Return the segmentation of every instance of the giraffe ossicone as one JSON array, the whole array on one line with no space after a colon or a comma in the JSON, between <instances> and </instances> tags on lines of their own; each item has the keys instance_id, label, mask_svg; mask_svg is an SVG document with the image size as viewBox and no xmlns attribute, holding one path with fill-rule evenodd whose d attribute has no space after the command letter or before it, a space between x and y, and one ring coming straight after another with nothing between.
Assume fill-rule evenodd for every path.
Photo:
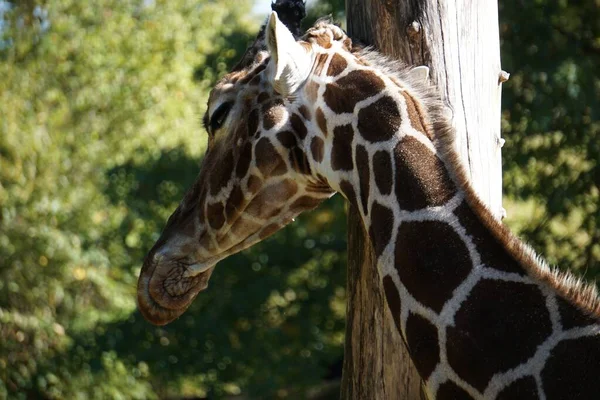
<instances>
[{"instance_id":1,"label":"giraffe ossicone","mask_svg":"<svg viewBox=\"0 0 600 400\"><path fill-rule=\"evenodd\" d=\"M267 24L265 38L260 36L235 69L218 82L210 95L204 121L210 141L198 178L168 222L160 238L146 257L138 283L138 304L145 318L156 324L166 324L181 315L207 283L218 261L263 239L339 191L359 211L376 253L378 270L393 319L426 386L431 399L510 399L514 398L591 399L600 394L600 303L596 290L567 274L552 270L493 217L474 192L453 149L452 130L438 96L428 87L426 70L400 68L375 52L357 48L340 28L322 19L297 41L274 13Z\"/></svg>"}]
</instances>

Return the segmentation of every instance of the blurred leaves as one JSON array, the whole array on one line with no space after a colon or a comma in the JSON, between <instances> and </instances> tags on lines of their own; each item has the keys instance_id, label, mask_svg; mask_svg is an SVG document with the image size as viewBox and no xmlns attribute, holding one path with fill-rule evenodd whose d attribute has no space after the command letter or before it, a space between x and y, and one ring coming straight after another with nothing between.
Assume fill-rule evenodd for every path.
<instances>
[{"instance_id":1,"label":"blurred leaves","mask_svg":"<svg viewBox=\"0 0 600 400\"><path fill-rule=\"evenodd\" d=\"M211 396L244 393L257 396L287 396L285 387L297 394L322 379L329 365L341 356L344 312L345 234L343 202L338 198L269 240L220 264L210 286L182 318L165 328L151 327L135 309L135 285L143 257L157 238L165 222L195 178L206 141L199 122L212 84L239 58L260 27L249 15L251 1L171 0L102 0L91 3L66 0L50 1L11 2L0 32L0 218L0 398L138 398Z\"/></svg>"},{"instance_id":2,"label":"blurred leaves","mask_svg":"<svg viewBox=\"0 0 600 400\"><path fill-rule=\"evenodd\" d=\"M318 0L316 1L311 1L307 6L307 15L302 24L305 29L312 27L315 21L320 18L327 16L332 17L335 22L340 24L345 30L345 0Z\"/></svg>"},{"instance_id":3,"label":"blurred leaves","mask_svg":"<svg viewBox=\"0 0 600 400\"><path fill-rule=\"evenodd\" d=\"M513 74L504 87L503 134L507 140L504 150L504 187L509 217L508 222L518 228L522 235L550 262L565 268L570 268L592 280L600 277L600 81L597 72L600 61L600 9L597 2L537 1L500 2L500 11L503 68ZM519 212L520 207L532 211L526 214Z\"/></svg>"}]
</instances>

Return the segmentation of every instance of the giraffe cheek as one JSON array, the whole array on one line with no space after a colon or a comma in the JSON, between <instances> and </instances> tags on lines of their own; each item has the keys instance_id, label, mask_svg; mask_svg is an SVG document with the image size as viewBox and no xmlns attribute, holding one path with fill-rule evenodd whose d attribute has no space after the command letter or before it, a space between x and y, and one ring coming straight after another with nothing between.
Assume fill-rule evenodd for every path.
<instances>
[{"instance_id":1,"label":"giraffe cheek","mask_svg":"<svg viewBox=\"0 0 600 400\"><path fill-rule=\"evenodd\" d=\"M245 177L248 172L251 163L252 157L252 146L250 142L247 142L244 146L241 152L237 162L236 169L236 175L239 180Z\"/></svg>"},{"instance_id":2,"label":"giraffe cheek","mask_svg":"<svg viewBox=\"0 0 600 400\"><path fill-rule=\"evenodd\" d=\"M226 186L228 182L231 178L234 168L234 159L233 152L230 150L223 156L221 160L217 161L213 158L213 169L209 176L210 192L211 196L216 196L220 192L222 188ZM206 166L202 167L206 169Z\"/></svg>"},{"instance_id":3,"label":"giraffe cheek","mask_svg":"<svg viewBox=\"0 0 600 400\"><path fill-rule=\"evenodd\" d=\"M286 164L269 139L262 137L257 143L255 147L255 154L256 164L263 177L278 176L286 173L287 171Z\"/></svg>"},{"instance_id":4,"label":"giraffe cheek","mask_svg":"<svg viewBox=\"0 0 600 400\"><path fill-rule=\"evenodd\" d=\"M207 217L209 225L213 230L218 230L223 227L224 223L225 223L224 208L223 204L219 202L212 204L207 205Z\"/></svg>"},{"instance_id":5,"label":"giraffe cheek","mask_svg":"<svg viewBox=\"0 0 600 400\"><path fill-rule=\"evenodd\" d=\"M265 227L260 231L259 236L260 240L262 240L273 234L283 227L282 226L278 224L274 223L270 224Z\"/></svg>"}]
</instances>

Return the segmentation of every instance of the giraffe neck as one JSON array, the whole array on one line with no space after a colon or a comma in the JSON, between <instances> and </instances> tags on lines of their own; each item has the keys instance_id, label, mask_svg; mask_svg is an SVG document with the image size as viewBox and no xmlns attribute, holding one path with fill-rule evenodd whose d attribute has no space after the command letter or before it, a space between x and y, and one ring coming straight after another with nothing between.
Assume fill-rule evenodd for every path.
<instances>
[{"instance_id":1,"label":"giraffe neck","mask_svg":"<svg viewBox=\"0 0 600 400\"><path fill-rule=\"evenodd\" d=\"M326 86L322 97L316 101L314 130L323 134L306 140L313 154L314 168L359 211L377 256L377 264L389 307L397 328L404 337L414 362L432 398L512 398L525 396L544 397L550 392L564 393L576 386L584 395L596 390L588 384L582 389L581 382L574 378L570 388L556 384L556 376L587 375L591 364L596 373L600 373L598 363L593 364L590 357L600 357L600 320L575 302L557 276L548 270L485 209L460 171L452 168L453 151L443 147L451 144L436 129L444 124L428 124L427 105L420 100L418 94L381 75L368 74L352 76L351 93L344 91L340 82L352 74L347 73ZM591 362L583 368L577 357L568 354L568 340ZM368 92L378 88L376 93L359 94L361 90ZM335 61L330 58L329 70Z\"/></svg>"}]
</instances>

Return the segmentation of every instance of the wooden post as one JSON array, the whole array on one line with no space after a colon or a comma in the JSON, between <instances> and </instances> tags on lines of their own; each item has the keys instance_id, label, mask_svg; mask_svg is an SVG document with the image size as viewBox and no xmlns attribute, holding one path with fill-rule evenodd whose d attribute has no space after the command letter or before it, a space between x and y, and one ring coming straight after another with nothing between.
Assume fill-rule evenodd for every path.
<instances>
[{"instance_id":1,"label":"wooden post","mask_svg":"<svg viewBox=\"0 0 600 400\"><path fill-rule=\"evenodd\" d=\"M508 78L500 69L499 34L497 4L495 0L449 0L440 2L436 0L346 0L347 25L350 36L366 44L374 45L382 53L413 66L426 65L430 67L430 78L447 106L457 132L456 147L467 168L473 186L498 219L502 217L501 197L500 108L501 83ZM424 396L420 391L421 382L402 340L397 333L385 302L384 294L376 268L374 254L357 211L350 209L348 217L348 250L347 321L344 366L341 393L341 399L376 399L380 400L417 399Z\"/></svg>"}]
</instances>

